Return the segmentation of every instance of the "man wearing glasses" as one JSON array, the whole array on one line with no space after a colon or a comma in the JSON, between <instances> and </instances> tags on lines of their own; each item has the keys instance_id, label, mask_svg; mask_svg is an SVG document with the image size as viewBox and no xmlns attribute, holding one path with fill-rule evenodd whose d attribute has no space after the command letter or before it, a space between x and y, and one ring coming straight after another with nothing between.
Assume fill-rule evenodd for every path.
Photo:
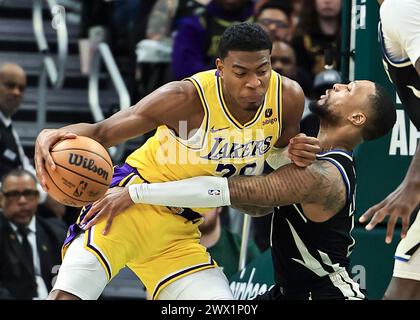
<instances>
[{"instance_id":1,"label":"man wearing glasses","mask_svg":"<svg viewBox=\"0 0 420 320\"><path fill-rule=\"evenodd\" d=\"M261 25L269 35L270 39L273 41L283 41L290 42L292 35L291 29L292 23L291 17L292 11L292 6L288 2L284 1L270 1L261 6L258 12L256 17L257 23Z\"/></svg>"},{"instance_id":2,"label":"man wearing glasses","mask_svg":"<svg viewBox=\"0 0 420 320\"><path fill-rule=\"evenodd\" d=\"M57 219L44 219L35 216L39 202L39 192L36 186L36 178L30 173L22 169L15 169L4 175L1 182L0 205L1 209L0 216L0 299L42 299L46 297L52 285L53 276L58 272L53 268L60 263L60 250L61 244L64 240L66 231L65 226Z\"/></svg>"}]
</instances>

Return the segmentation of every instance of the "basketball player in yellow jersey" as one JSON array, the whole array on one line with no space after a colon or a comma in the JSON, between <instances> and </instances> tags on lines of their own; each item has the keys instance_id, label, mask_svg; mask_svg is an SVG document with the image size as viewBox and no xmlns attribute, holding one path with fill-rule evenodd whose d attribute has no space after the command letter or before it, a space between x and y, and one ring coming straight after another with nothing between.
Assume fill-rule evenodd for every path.
<instances>
[{"instance_id":1,"label":"basketball player in yellow jersey","mask_svg":"<svg viewBox=\"0 0 420 320\"><path fill-rule=\"evenodd\" d=\"M220 57L216 61L217 70L200 73L184 81L170 83L158 89L127 110L122 111L97 124L76 124L56 130L43 130L36 140L35 161L40 182L45 188L45 165L55 167L49 151L57 141L81 135L90 137L109 147L158 127L156 134L141 147L128 157L124 166L116 167L110 192L134 183L172 181L199 175L226 176L245 174L259 174L264 160L277 148L285 148L289 143L288 152L292 161L301 166L310 165L319 149L318 139L298 135L300 118L303 110L304 96L298 84L273 72L270 63L271 42L264 31L255 24L242 23L229 27L222 36L220 43ZM93 213L89 206L83 209L77 223L71 226L63 248L64 259L54 287L49 297L53 299L97 299L108 281L126 265L136 273L154 299L233 299L227 279L200 243L198 226L201 222L200 208L173 208L145 205L133 205L115 217L109 234L105 218L91 228L85 228L85 224ZM122 208L113 208L120 213Z\"/></svg>"}]
</instances>

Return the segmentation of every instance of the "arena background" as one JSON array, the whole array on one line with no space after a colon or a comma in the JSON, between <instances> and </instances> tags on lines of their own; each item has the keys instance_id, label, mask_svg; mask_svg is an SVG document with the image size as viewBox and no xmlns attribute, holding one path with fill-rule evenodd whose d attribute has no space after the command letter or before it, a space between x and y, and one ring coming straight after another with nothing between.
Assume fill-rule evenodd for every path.
<instances>
[{"instance_id":1,"label":"arena background","mask_svg":"<svg viewBox=\"0 0 420 320\"><path fill-rule=\"evenodd\" d=\"M28 75L28 88L22 108L14 118L16 126L28 156L32 158L34 138L42 127L59 127L73 122L86 121L97 121L110 114L120 107L127 107L131 104L126 89L121 83L120 75L108 54L106 46L101 49L102 59L107 61L108 72L99 68L87 75L80 75L77 52L77 25L71 22L72 10L77 11L77 6L71 1L59 1L66 9L68 38L66 50L67 58L64 62L57 53L63 43L56 34L62 32L62 25L57 19L51 28L51 16L46 9L46 1L34 0L0 0L0 63L4 61L13 61L22 65ZM392 133L379 140L363 144L355 153L358 177L357 202L357 218L368 208L382 199L400 183L405 174L420 135L410 123L400 105L398 105L398 119ZM376 81L386 86L397 101L397 97L383 69L377 36L378 8L377 2L372 0L343 0L342 74L350 80L365 79ZM368 287L367 295L371 299L381 298L391 277L393 264L393 253L398 242L400 229L398 227L391 246L384 243L386 225L382 224L372 231L368 232L356 220L353 234L356 240L356 246L351 257L352 261L352 274L362 287ZM262 256L253 261L241 272L231 278L231 284L237 298L247 298L251 293L268 288L273 282L270 252L264 252ZM45 27L43 31L50 46L42 47L42 39L36 44L32 23L33 5L43 5L41 21ZM126 144L125 152L132 150L141 139L137 139ZM108 289L109 296L118 297L118 287ZM122 148L112 150L111 154L115 157L121 157ZM66 62L65 77L61 79L61 66ZM105 79L110 80L109 75L113 76L111 86L105 85ZM139 295L139 291L133 288L131 296ZM51 64L51 59L56 63L54 68ZM100 93L100 101L97 93L96 88ZM164 62L166 57L160 57ZM121 280L127 286L132 286Z\"/></svg>"}]
</instances>

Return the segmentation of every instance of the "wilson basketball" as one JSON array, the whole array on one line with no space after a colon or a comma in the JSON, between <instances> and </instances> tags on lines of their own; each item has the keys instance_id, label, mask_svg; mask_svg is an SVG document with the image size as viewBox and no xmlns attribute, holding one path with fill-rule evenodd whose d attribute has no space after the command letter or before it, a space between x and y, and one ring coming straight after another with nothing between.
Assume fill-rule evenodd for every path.
<instances>
[{"instance_id":1,"label":"wilson basketball","mask_svg":"<svg viewBox=\"0 0 420 320\"><path fill-rule=\"evenodd\" d=\"M106 149L98 142L90 138L82 136L72 139L66 139L59 142L52 148L51 155L56 165L56 169L54 172L47 164L47 179L46 183L49 195L56 200L61 203L68 206L80 207L91 203L102 197L106 192L111 182L113 174L113 167L111 159Z\"/></svg>"}]
</instances>

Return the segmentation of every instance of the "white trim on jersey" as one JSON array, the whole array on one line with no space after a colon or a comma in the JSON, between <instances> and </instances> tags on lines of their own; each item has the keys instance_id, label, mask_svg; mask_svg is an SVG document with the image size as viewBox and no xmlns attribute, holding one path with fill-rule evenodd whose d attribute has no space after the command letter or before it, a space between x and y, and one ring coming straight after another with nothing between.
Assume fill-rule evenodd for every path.
<instances>
[{"instance_id":1,"label":"white trim on jersey","mask_svg":"<svg viewBox=\"0 0 420 320\"><path fill-rule=\"evenodd\" d=\"M353 234L351 234L354 228L354 215L351 220L351 227L349 231L349 235L352 241L352 243L348 245L346 257L349 257L351 255L352 251L353 248L355 244L355 240L352 235Z\"/></svg>"},{"instance_id":2,"label":"white trim on jersey","mask_svg":"<svg viewBox=\"0 0 420 320\"><path fill-rule=\"evenodd\" d=\"M353 161L353 157L349 154L343 151L339 150L331 150L326 152L317 154L317 157L323 157L327 156L331 154L338 154L344 156L350 160L351 161Z\"/></svg>"},{"instance_id":3,"label":"white trim on jersey","mask_svg":"<svg viewBox=\"0 0 420 320\"><path fill-rule=\"evenodd\" d=\"M301 212L296 204L293 204L294 207L296 211L297 211L304 221L306 223L308 222L307 218L306 218L302 212Z\"/></svg>"},{"instance_id":4,"label":"white trim on jersey","mask_svg":"<svg viewBox=\"0 0 420 320\"><path fill-rule=\"evenodd\" d=\"M308 249L300 238L296 231L287 218L286 220L290 229L295 242L296 246L302 257L303 261L292 257L292 259L316 274L321 277L325 276L329 274L322 266L318 260L310 254Z\"/></svg>"}]
</instances>

